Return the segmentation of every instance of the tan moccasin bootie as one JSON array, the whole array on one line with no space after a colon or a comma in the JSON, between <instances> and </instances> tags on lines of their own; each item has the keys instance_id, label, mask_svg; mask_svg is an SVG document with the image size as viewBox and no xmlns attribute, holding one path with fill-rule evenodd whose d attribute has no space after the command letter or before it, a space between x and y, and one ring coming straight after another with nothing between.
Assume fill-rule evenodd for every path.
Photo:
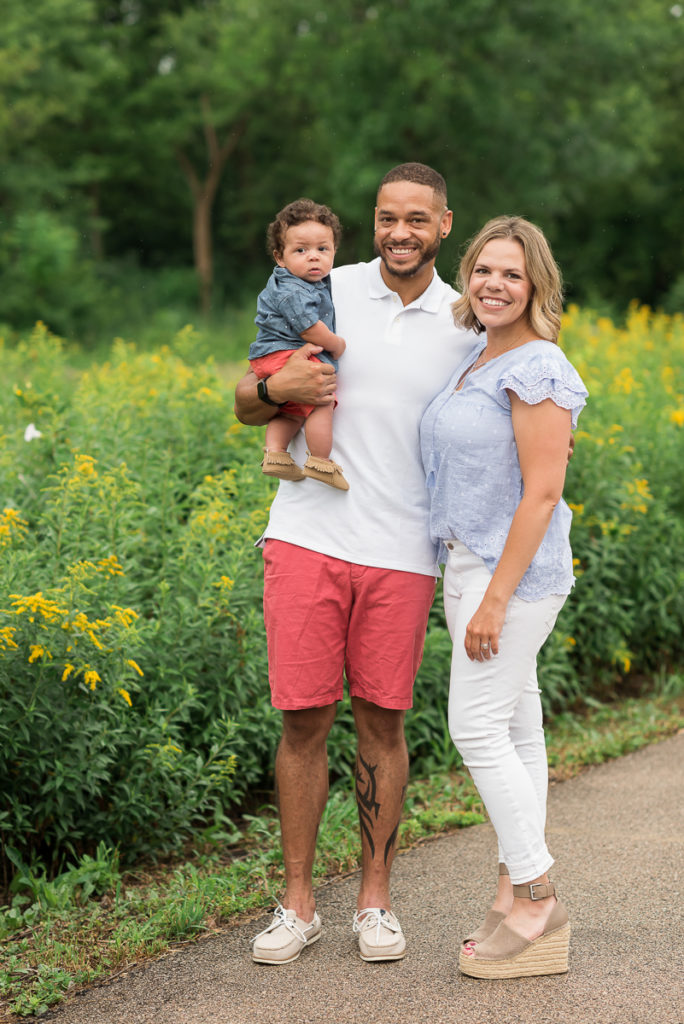
<instances>
[{"instance_id":1,"label":"tan moccasin bootie","mask_svg":"<svg viewBox=\"0 0 684 1024\"><path fill-rule=\"evenodd\" d=\"M266 475L289 481L298 481L304 479L305 474L299 466L297 465L289 452L264 449L265 454L262 464L262 472Z\"/></svg>"},{"instance_id":2,"label":"tan moccasin bootie","mask_svg":"<svg viewBox=\"0 0 684 1024\"><path fill-rule=\"evenodd\" d=\"M303 470L304 475L340 490L349 490L349 485L343 475L342 468L332 460L319 458L307 453L308 457L304 465Z\"/></svg>"}]
</instances>

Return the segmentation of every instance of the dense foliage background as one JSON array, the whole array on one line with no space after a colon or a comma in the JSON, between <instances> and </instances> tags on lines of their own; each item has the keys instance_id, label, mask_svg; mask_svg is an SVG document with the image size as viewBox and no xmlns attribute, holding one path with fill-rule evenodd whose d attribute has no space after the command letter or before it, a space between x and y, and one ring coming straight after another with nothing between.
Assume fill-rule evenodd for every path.
<instances>
[{"instance_id":1,"label":"dense foliage background","mask_svg":"<svg viewBox=\"0 0 684 1024\"><path fill-rule=\"evenodd\" d=\"M61 342L40 327L13 347L0 345L4 385L0 391L0 887L20 865L35 862L51 872L104 844L119 847L123 861L180 846L188 836L230 837L232 815L271 799L273 754L279 733L279 714L270 707L261 608L261 558L253 545L265 522L275 484L260 473L262 432L236 423L232 415L233 375L196 356L202 340L186 329L167 348L145 353L118 341L106 359L78 374ZM572 307L565 318L561 342L590 389L592 400L582 415L565 493L575 512L572 535L578 582L539 661L545 710L552 713L623 693L650 693L684 663L684 386L684 320L633 306L624 328ZM450 645L439 600L434 606L407 734L415 778L459 764L445 724ZM347 786L356 747L347 703L332 733L329 748L332 777ZM233 343L244 352L250 325Z\"/></svg>"},{"instance_id":2,"label":"dense foliage background","mask_svg":"<svg viewBox=\"0 0 684 1024\"><path fill-rule=\"evenodd\" d=\"M3 5L0 72L0 323L23 329L41 317L52 329L89 342L167 316L163 310L222 309L261 287L269 262L263 250L266 225L280 205L307 193L337 209L347 230L340 261L368 256L371 208L379 176L396 163L417 159L437 166L449 183L455 228L439 262L442 274L450 278L460 243L493 214L521 212L544 227L565 270L570 298L621 314L632 298L673 311L684 307L684 131L684 19L681 5L664 0L564 0L522 0L514 5L491 0L341 0L325 5L304 0L10 0Z\"/></svg>"},{"instance_id":3,"label":"dense foliage background","mask_svg":"<svg viewBox=\"0 0 684 1024\"><path fill-rule=\"evenodd\" d=\"M254 301L271 264L263 246L266 226L280 206L305 193L336 208L346 229L338 263L370 256L372 207L378 180L393 164L416 159L436 166L448 181L455 228L440 253L439 270L450 279L463 241L495 213L522 213L544 227L564 270L569 298L613 318L570 308L562 341L592 392L568 477L578 584L541 659L544 698L549 712L651 686L682 663L684 603L684 393L684 186L684 10L661 0L522 0L514 5L488 0L342 0L326 5L296 0L5 0L0 38L0 363L0 883L31 861L51 873L104 843L120 847L124 859L175 847L200 830L230 837L235 809L269 796L278 722L268 702L258 553L251 546L266 518L273 486L259 472L261 435L232 420L233 378L209 357L243 359L251 340ZM445 727L444 696L450 645L437 601L407 733L415 773L443 770L457 758ZM344 778L354 756L347 706L329 744L333 777ZM61 344L50 331L95 349L95 357ZM180 328L199 313L200 335Z\"/></svg>"}]
</instances>

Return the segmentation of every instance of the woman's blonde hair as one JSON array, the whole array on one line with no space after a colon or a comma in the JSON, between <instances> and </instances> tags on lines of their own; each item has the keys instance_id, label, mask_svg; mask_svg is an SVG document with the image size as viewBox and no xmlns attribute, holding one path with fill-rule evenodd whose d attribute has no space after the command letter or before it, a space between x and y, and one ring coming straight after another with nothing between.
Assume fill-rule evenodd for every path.
<instances>
[{"instance_id":1,"label":"woman's blonde hair","mask_svg":"<svg viewBox=\"0 0 684 1024\"><path fill-rule=\"evenodd\" d=\"M542 231L532 223L518 216L501 216L488 221L470 242L460 264L457 280L457 289L463 294L451 307L456 325L480 333L485 329L474 314L469 298L469 280L483 248L488 242L497 239L510 239L519 243L523 249L527 274L533 287L529 307L529 318L531 327L540 339L557 342L560 327L563 301L561 273L554 259L548 243Z\"/></svg>"}]
</instances>

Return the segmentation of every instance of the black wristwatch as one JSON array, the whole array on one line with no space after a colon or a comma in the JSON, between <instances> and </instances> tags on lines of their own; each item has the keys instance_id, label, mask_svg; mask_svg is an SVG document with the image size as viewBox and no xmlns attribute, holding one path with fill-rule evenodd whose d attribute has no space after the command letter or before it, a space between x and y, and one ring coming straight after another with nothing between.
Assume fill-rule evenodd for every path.
<instances>
[{"instance_id":1,"label":"black wristwatch","mask_svg":"<svg viewBox=\"0 0 684 1024\"><path fill-rule=\"evenodd\" d=\"M278 408L287 403L277 403L269 396L267 388L267 382L268 378L258 379L257 386L257 393L260 400L265 403Z\"/></svg>"}]
</instances>

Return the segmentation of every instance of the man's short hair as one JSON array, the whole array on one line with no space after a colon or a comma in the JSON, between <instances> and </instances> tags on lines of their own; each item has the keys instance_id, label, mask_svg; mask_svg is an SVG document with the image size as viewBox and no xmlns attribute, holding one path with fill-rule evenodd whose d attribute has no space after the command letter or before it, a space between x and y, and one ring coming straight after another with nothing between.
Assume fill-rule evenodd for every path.
<instances>
[{"instance_id":1,"label":"man's short hair","mask_svg":"<svg viewBox=\"0 0 684 1024\"><path fill-rule=\"evenodd\" d=\"M432 188L438 198L447 206L447 190L445 180L441 174L425 164L414 162L408 162L392 168L381 181L378 192L387 184L404 181L426 186Z\"/></svg>"}]
</instances>

